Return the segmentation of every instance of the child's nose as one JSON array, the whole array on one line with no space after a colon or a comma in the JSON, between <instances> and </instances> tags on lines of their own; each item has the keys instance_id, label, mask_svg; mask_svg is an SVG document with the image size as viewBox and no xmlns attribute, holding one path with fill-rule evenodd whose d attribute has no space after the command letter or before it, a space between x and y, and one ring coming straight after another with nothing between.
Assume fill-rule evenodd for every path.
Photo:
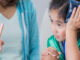
<instances>
[{"instance_id":1,"label":"child's nose","mask_svg":"<svg viewBox=\"0 0 80 60\"><path fill-rule=\"evenodd\" d=\"M58 28L54 27L53 26L52 31L54 35L58 33L57 29Z\"/></svg>"}]
</instances>

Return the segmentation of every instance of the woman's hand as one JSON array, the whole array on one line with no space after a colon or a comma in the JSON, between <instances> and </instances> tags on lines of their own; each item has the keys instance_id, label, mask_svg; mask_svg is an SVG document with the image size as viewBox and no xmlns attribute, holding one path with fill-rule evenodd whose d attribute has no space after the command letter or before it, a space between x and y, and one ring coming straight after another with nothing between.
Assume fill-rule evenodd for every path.
<instances>
[{"instance_id":1,"label":"woman's hand","mask_svg":"<svg viewBox=\"0 0 80 60\"><path fill-rule=\"evenodd\" d=\"M1 24L0 31L0 39L1 39L2 32L3 30L4 24ZM0 40L0 51L1 53L2 47L4 45L4 41Z\"/></svg>"},{"instance_id":2,"label":"woman's hand","mask_svg":"<svg viewBox=\"0 0 80 60\"><path fill-rule=\"evenodd\" d=\"M0 40L0 53L2 49L3 44L4 46L4 41Z\"/></svg>"},{"instance_id":3,"label":"woman's hand","mask_svg":"<svg viewBox=\"0 0 80 60\"><path fill-rule=\"evenodd\" d=\"M66 31L66 60L80 60L80 56L78 47L77 42L77 33L80 28L80 5L77 10L75 7L74 9L71 16L69 21L68 22L66 28L67 26Z\"/></svg>"},{"instance_id":4,"label":"woman's hand","mask_svg":"<svg viewBox=\"0 0 80 60\"><path fill-rule=\"evenodd\" d=\"M80 5L77 10L77 12L75 7L70 18L67 24L67 29L69 30L76 31L76 33L79 28L80 30Z\"/></svg>"},{"instance_id":5,"label":"woman's hand","mask_svg":"<svg viewBox=\"0 0 80 60\"><path fill-rule=\"evenodd\" d=\"M47 49L43 51L42 55L41 60L59 60L59 55L62 53L58 52L57 51L55 48L51 47L47 48Z\"/></svg>"}]
</instances>

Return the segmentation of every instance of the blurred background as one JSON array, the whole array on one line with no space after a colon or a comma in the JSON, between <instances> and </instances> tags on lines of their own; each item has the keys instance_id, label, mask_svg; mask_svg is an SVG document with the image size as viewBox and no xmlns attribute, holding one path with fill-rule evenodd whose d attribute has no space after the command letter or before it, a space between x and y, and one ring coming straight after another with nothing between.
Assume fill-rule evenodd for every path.
<instances>
[{"instance_id":1,"label":"blurred background","mask_svg":"<svg viewBox=\"0 0 80 60\"><path fill-rule=\"evenodd\" d=\"M47 16L49 16L48 12L48 8L49 6L50 0L33 0L33 2L37 12L37 18L39 29L40 43L40 47L41 53L46 47L47 49L47 41L48 39L52 34L50 23L49 17Z\"/></svg>"}]
</instances>

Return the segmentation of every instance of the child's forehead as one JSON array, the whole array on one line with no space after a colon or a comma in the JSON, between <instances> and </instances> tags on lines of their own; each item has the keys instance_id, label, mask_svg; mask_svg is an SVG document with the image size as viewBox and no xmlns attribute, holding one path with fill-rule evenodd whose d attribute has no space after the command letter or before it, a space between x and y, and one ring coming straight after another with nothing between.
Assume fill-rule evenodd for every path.
<instances>
[{"instance_id":1,"label":"child's forehead","mask_svg":"<svg viewBox=\"0 0 80 60\"><path fill-rule=\"evenodd\" d=\"M55 12L57 13L49 13L49 17L52 19L57 19L55 20L60 19L64 21L65 18L60 15L59 12Z\"/></svg>"},{"instance_id":2,"label":"child's forehead","mask_svg":"<svg viewBox=\"0 0 80 60\"><path fill-rule=\"evenodd\" d=\"M64 18L60 17L57 17L49 16L50 19L54 21L64 22Z\"/></svg>"}]
</instances>

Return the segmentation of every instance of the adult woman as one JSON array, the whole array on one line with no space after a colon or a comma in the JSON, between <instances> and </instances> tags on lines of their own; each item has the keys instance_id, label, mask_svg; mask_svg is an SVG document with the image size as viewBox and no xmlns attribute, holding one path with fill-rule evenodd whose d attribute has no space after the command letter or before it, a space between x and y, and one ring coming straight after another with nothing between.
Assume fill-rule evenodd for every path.
<instances>
[{"instance_id":1,"label":"adult woman","mask_svg":"<svg viewBox=\"0 0 80 60\"><path fill-rule=\"evenodd\" d=\"M36 13L32 3L31 0L0 0L0 22L3 23L4 23L4 27L2 37L1 37L2 39L5 43L2 50L0 54L0 60L39 60L39 42L38 33L38 29L36 19Z\"/></svg>"}]
</instances>

